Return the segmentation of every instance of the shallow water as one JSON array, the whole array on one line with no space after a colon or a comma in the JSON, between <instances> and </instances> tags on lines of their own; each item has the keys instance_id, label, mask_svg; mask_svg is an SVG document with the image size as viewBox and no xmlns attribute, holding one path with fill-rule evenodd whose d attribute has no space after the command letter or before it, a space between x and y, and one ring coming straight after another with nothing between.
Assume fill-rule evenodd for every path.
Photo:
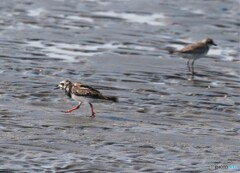
<instances>
[{"instance_id":1,"label":"shallow water","mask_svg":"<svg viewBox=\"0 0 240 173\"><path fill-rule=\"evenodd\" d=\"M0 70L1 77L0 126L1 147L0 170L7 172L209 172L209 165L237 164L240 171L239 153L240 93L239 62L240 41L239 30L239 1L233 0L226 1L222 0L197 1L121 0L112 1L108 0L45 0L39 1L21 0L2 0L0 7L0 43L1 47ZM62 91L52 90L63 79L85 82L106 94L119 96L120 103L95 103L96 119L88 119L89 109L88 105L83 105L81 109L67 115L61 111L77 104L66 97ZM193 81L187 71L186 60L168 54L167 48L181 48L186 44L207 36L212 37L219 46L211 48L207 57L196 61L195 68L197 74Z\"/></svg>"}]
</instances>

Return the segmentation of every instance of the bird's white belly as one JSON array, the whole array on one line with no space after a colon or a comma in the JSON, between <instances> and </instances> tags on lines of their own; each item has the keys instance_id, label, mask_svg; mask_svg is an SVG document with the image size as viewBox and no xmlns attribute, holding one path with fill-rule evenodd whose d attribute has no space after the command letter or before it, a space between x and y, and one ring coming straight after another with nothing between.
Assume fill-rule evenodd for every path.
<instances>
[{"instance_id":1,"label":"bird's white belly","mask_svg":"<svg viewBox=\"0 0 240 173\"><path fill-rule=\"evenodd\" d=\"M186 59L194 59L194 58L193 54L181 53L179 53L180 56Z\"/></svg>"},{"instance_id":2,"label":"bird's white belly","mask_svg":"<svg viewBox=\"0 0 240 173\"><path fill-rule=\"evenodd\" d=\"M88 97L78 96L72 95L72 99L73 99L79 102L87 103L91 102L89 103L94 102L94 99Z\"/></svg>"},{"instance_id":3,"label":"bird's white belly","mask_svg":"<svg viewBox=\"0 0 240 173\"><path fill-rule=\"evenodd\" d=\"M93 103L104 102L104 100L100 99L87 97L79 96L72 95L72 99L73 99L79 102L86 103Z\"/></svg>"},{"instance_id":4,"label":"bird's white belly","mask_svg":"<svg viewBox=\"0 0 240 173\"><path fill-rule=\"evenodd\" d=\"M188 53L190 54L186 53L179 53L180 56L186 59L198 59L203 57L206 56L206 55L208 51L207 51L205 52L204 52L200 54L192 54Z\"/></svg>"}]
</instances>

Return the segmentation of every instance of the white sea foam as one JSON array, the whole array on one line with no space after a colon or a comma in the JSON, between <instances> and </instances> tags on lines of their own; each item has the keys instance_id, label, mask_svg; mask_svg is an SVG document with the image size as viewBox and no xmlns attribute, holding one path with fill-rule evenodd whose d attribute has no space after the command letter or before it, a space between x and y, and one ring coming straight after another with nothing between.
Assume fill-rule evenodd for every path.
<instances>
[{"instance_id":1,"label":"white sea foam","mask_svg":"<svg viewBox=\"0 0 240 173\"><path fill-rule=\"evenodd\" d=\"M147 15L130 13L117 13L113 11L109 11L105 12L96 12L93 14L109 17L115 17L120 18L132 23L138 23L152 25L166 25L163 23L163 19L165 19L165 16L162 14L151 14Z\"/></svg>"},{"instance_id":2,"label":"white sea foam","mask_svg":"<svg viewBox=\"0 0 240 173\"><path fill-rule=\"evenodd\" d=\"M138 50L154 51L154 48L135 45L124 45L111 42L103 44L95 45L87 45L75 44L61 43L57 43L55 42L51 43L51 46L45 44L41 41L28 41L29 47L38 48L44 53L48 56L54 58L58 58L63 59L69 61L75 61L75 57L80 56L92 56L102 54L102 53L112 51L119 48L128 48Z\"/></svg>"},{"instance_id":3,"label":"white sea foam","mask_svg":"<svg viewBox=\"0 0 240 173\"><path fill-rule=\"evenodd\" d=\"M38 17L39 16L45 12L45 9L41 8L35 8L37 9L32 9L28 11L28 16L34 17Z\"/></svg>"},{"instance_id":4,"label":"white sea foam","mask_svg":"<svg viewBox=\"0 0 240 173\"><path fill-rule=\"evenodd\" d=\"M79 21L84 21L92 23L95 21L91 18L89 17L78 16L72 15L67 16L61 15L57 15L60 17L67 19Z\"/></svg>"},{"instance_id":5,"label":"white sea foam","mask_svg":"<svg viewBox=\"0 0 240 173\"><path fill-rule=\"evenodd\" d=\"M223 49L221 48L219 49L210 49L209 53L208 54L208 55L213 56L219 56L223 58L223 60L230 61L232 61L236 59L237 58L238 58L237 54L239 53L235 50L227 48ZM237 56L232 56L235 55Z\"/></svg>"},{"instance_id":6,"label":"white sea foam","mask_svg":"<svg viewBox=\"0 0 240 173\"><path fill-rule=\"evenodd\" d=\"M194 14L205 14L205 12L201 9L197 9L190 7L184 6L186 7L182 7L181 10L186 11L188 11Z\"/></svg>"}]
</instances>

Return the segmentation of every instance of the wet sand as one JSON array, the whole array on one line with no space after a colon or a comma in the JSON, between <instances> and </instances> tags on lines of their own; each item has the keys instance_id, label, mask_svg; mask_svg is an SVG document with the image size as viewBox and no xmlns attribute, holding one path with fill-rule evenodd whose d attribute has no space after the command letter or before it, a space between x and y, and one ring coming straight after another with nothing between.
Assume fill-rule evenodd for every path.
<instances>
[{"instance_id":1,"label":"wet sand","mask_svg":"<svg viewBox=\"0 0 240 173\"><path fill-rule=\"evenodd\" d=\"M108 0L45 0L41 1L17 0L3 0L0 6L0 43L1 47L0 70L1 77L0 84L1 101L0 114L0 172L177 172L220 172L229 170L209 170L210 165L239 165L234 171L240 171L239 155L240 143L239 136L240 90L239 65L240 61L239 12L238 7L240 2L235 0L225 1L197 1L121 0L112 1ZM96 88L105 94L119 96L119 103L95 103L96 119L88 119L89 105L84 105L78 110L70 114L60 112L78 103L66 97L62 91L52 89L63 79L83 82ZM212 37L218 46L211 49L207 57L196 61L195 70L197 74L193 81L187 71L186 60L168 54L167 48L180 48L187 44L207 36Z\"/></svg>"}]
</instances>

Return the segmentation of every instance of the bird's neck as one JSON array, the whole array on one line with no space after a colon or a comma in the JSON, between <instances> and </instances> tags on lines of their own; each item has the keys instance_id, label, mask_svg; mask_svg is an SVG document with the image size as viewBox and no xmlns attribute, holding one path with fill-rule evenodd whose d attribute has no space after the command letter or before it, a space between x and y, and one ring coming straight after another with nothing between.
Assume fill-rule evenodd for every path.
<instances>
[{"instance_id":1,"label":"bird's neck","mask_svg":"<svg viewBox=\"0 0 240 173\"><path fill-rule=\"evenodd\" d=\"M71 98L72 96L71 95L72 85L70 84L68 85L67 85L65 89L65 93L67 96Z\"/></svg>"}]
</instances>

